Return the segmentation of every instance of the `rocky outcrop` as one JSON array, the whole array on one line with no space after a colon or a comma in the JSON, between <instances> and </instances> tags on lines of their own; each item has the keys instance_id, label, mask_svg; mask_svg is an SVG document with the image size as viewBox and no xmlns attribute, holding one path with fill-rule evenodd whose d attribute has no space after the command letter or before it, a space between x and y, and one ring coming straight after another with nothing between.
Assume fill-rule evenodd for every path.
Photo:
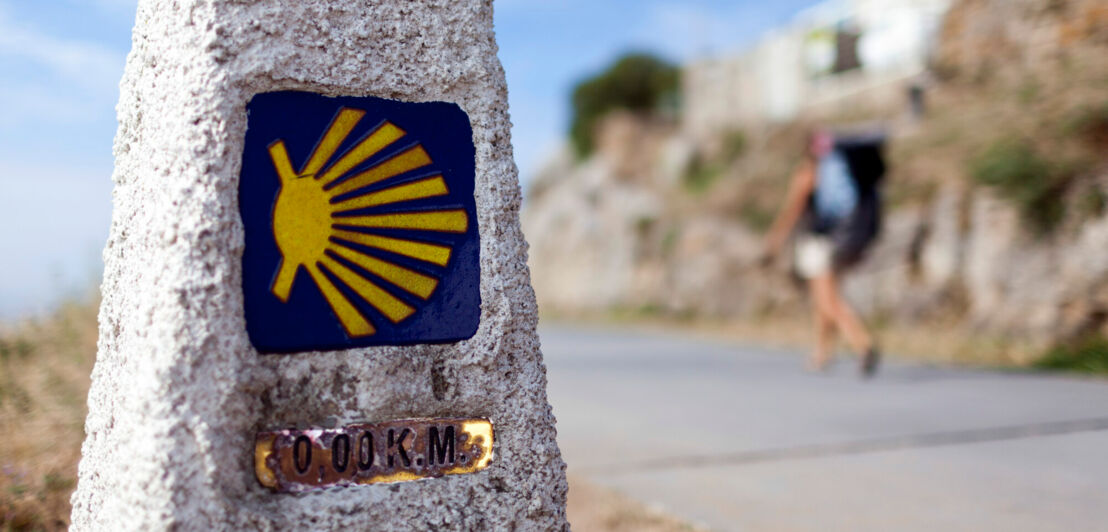
<instances>
[{"instance_id":1,"label":"rocky outcrop","mask_svg":"<svg viewBox=\"0 0 1108 532\"><path fill-rule=\"evenodd\" d=\"M546 309L562 311L597 311L618 308L719 315L751 314L785 302L796 302L798 294L779 276L771 276L760 267L761 235L733 219L686 203L682 177L694 154L688 142L672 129L657 127L641 116L617 115L602 122L600 139L624 139L629 142L602 142L595 156L577 164L568 150L552 158L540 175L533 181L523 214L524 229L531 243L532 277L539 300ZM632 159L638 167L637 173L622 172ZM655 146L654 150L639 150L642 145ZM761 280L755 283L745 282L753 276Z\"/></svg>"},{"instance_id":2,"label":"rocky outcrop","mask_svg":"<svg viewBox=\"0 0 1108 532\"><path fill-rule=\"evenodd\" d=\"M678 186L660 186L661 180L630 181L614 179L603 154L580 165L572 165L566 155L548 167L542 194L531 195L524 211L524 230L532 244L530 263L540 304L551 311L600 311L618 308L648 309L680 315L695 314L751 318L771 312L801 312L804 294L788 281L789 260L783 261L771 272L758 266L763 236L739 221L712 213L679 210L672 204L683 192ZM941 186L929 203L889 211L881 237L846 282L845 292L863 314L911 322L934 321L957 324L967 333L978 331L1040 345L1103 326L1108 303L1108 215L1083 221L1075 231L1043 239L1025 231L1014 208L986 191L954 183Z\"/></svg>"},{"instance_id":3,"label":"rocky outcrop","mask_svg":"<svg viewBox=\"0 0 1108 532\"><path fill-rule=\"evenodd\" d=\"M1076 63L1103 61L1104 46L1108 44L1108 4L1100 0L963 0L954 4L945 19L935 57L935 65L941 75L977 79L996 76L1021 77L1029 71L1051 69L1061 62Z\"/></svg>"}]
</instances>

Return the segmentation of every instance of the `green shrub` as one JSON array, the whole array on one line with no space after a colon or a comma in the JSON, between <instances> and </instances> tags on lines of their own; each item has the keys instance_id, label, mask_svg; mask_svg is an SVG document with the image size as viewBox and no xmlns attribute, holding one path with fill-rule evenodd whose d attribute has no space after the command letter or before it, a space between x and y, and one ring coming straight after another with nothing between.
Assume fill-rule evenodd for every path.
<instances>
[{"instance_id":1,"label":"green shrub","mask_svg":"<svg viewBox=\"0 0 1108 532\"><path fill-rule=\"evenodd\" d=\"M680 229L675 225L671 225L666 231L661 240L661 249L664 257L672 257L680 236Z\"/></svg>"},{"instance_id":2,"label":"green shrub","mask_svg":"<svg viewBox=\"0 0 1108 532\"><path fill-rule=\"evenodd\" d=\"M24 338L17 338L13 340L8 340L0 338L0 361L5 360L14 355L20 359L25 359L34 352L35 346Z\"/></svg>"},{"instance_id":3,"label":"green shrub","mask_svg":"<svg viewBox=\"0 0 1108 532\"><path fill-rule=\"evenodd\" d=\"M648 215L644 215L637 218L635 222L635 227L639 237L643 237L652 231L658 221L656 217Z\"/></svg>"},{"instance_id":4,"label":"green shrub","mask_svg":"<svg viewBox=\"0 0 1108 532\"><path fill-rule=\"evenodd\" d=\"M1098 335L1094 335L1075 343L1057 346L1047 351L1040 359L1035 362L1034 366L1041 369L1072 371L1091 373L1108 373L1108 338Z\"/></svg>"},{"instance_id":5,"label":"green shrub","mask_svg":"<svg viewBox=\"0 0 1108 532\"><path fill-rule=\"evenodd\" d=\"M745 132L741 130L732 130L725 134L723 140L723 156L728 162L736 160L746 153L748 141Z\"/></svg>"},{"instance_id":6,"label":"green shrub","mask_svg":"<svg viewBox=\"0 0 1108 532\"><path fill-rule=\"evenodd\" d=\"M1025 105L1033 103L1040 95L1041 88L1038 82L1033 79L1027 79L1017 90L1017 97L1020 102Z\"/></svg>"},{"instance_id":7,"label":"green shrub","mask_svg":"<svg viewBox=\"0 0 1108 532\"><path fill-rule=\"evenodd\" d=\"M774 211L766 209L757 201L752 199L746 199L740 203L737 213L739 220L747 227L759 233L763 233L769 230L774 220L775 215Z\"/></svg>"},{"instance_id":8,"label":"green shrub","mask_svg":"<svg viewBox=\"0 0 1108 532\"><path fill-rule=\"evenodd\" d=\"M723 164L717 161L710 161L699 155L692 158L683 176L683 183L689 192L697 194L702 193L710 188L723 174L725 169Z\"/></svg>"},{"instance_id":9,"label":"green shrub","mask_svg":"<svg viewBox=\"0 0 1108 532\"><path fill-rule=\"evenodd\" d=\"M1098 218L1103 215L1108 207L1108 195L1098 187L1094 186L1088 189L1086 193L1081 196L1081 200L1079 206L1080 214L1086 219Z\"/></svg>"},{"instance_id":10,"label":"green shrub","mask_svg":"<svg viewBox=\"0 0 1108 532\"><path fill-rule=\"evenodd\" d=\"M579 158L586 156L595 148L595 129L598 121L611 110L622 109L640 112L652 112L676 97L679 81L679 71L677 67L650 54L632 53L620 58L604 72L581 82L574 88L572 96L572 116L570 132L571 141Z\"/></svg>"},{"instance_id":11,"label":"green shrub","mask_svg":"<svg viewBox=\"0 0 1108 532\"><path fill-rule=\"evenodd\" d=\"M720 137L720 149L707 156L704 152L695 153L684 170L683 183L687 191L696 194L703 193L722 177L733 164L745 154L747 147L747 138L745 132L737 129L722 133Z\"/></svg>"},{"instance_id":12,"label":"green shrub","mask_svg":"<svg viewBox=\"0 0 1108 532\"><path fill-rule=\"evenodd\" d=\"M51 491L63 491L67 492L73 488L75 484L74 479L60 474L56 472L45 473L43 480L43 484L46 490Z\"/></svg>"},{"instance_id":13,"label":"green shrub","mask_svg":"<svg viewBox=\"0 0 1108 532\"><path fill-rule=\"evenodd\" d=\"M976 183L992 188L1002 197L1014 203L1026 223L1038 233L1045 234L1053 230L1064 217L1063 193L1066 183L1065 177L1058 167L1038 154L1032 145L1026 141L1009 138L997 141L971 161L971 175Z\"/></svg>"},{"instance_id":14,"label":"green shrub","mask_svg":"<svg viewBox=\"0 0 1108 532\"><path fill-rule=\"evenodd\" d=\"M1083 138L1095 147L1099 148L1108 143L1108 102L1086 105L1069 112L1067 117L1062 122L1062 133L1068 135L1075 135Z\"/></svg>"}]
</instances>

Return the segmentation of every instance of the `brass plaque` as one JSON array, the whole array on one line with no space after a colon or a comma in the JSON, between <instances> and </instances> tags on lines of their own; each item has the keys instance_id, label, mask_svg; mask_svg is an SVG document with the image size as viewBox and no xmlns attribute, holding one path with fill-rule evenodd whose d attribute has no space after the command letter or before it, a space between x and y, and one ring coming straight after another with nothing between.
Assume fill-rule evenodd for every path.
<instances>
[{"instance_id":1,"label":"brass plaque","mask_svg":"<svg viewBox=\"0 0 1108 532\"><path fill-rule=\"evenodd\" d=\"M493 428L488 419L412 419L373 424L358 424L332 429L295 429L261 432L256 435L255 470L259 483L277 492L295 492L337 486L407 481L480 471L488 466L492 460Z\"/></svg>"}]
</instances>

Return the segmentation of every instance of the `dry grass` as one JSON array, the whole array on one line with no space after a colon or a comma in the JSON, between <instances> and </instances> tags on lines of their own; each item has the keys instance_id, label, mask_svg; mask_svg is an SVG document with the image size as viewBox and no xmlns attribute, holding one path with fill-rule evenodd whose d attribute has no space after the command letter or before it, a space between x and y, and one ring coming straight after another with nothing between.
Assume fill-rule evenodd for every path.
<instances>
[{"instance_id":1,"label":"dry grass","mask_svg":"<svg viewBox=\"0 0 1108 532\"><path fill-rule=\"evenodd\" d=\"M0 430L5 436L0 439L0 530L64 530L69 520L69 497L74 487L86 412L86 399L97 337L95 304L65 306L49 319L26 322L0 329Z\"/></svg>"},{"instance_id":2,"label":"dry grass","mask_svg":"<svg viewBox=\"0 0 1108 532\"><path fill-rule=\"evenodd\" d=\"M660 511L648 508L616 492L592 484L578 477L571 476L569 480L570 486L567 510L569 522L575 532L688 532L700 529L681 521Z\"/></svg>"}]
</instances>

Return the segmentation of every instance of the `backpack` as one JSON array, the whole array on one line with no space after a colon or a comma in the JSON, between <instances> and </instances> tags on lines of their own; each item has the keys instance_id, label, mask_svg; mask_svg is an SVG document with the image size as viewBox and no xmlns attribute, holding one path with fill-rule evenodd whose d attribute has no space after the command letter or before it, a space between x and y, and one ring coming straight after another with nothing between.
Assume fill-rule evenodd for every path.
<instances>
[{"instance_id":1,"label":"backpack","mask_svg":"<svg viewBox=\"0 0 1108 532\"><path fill-rule=\"evenodd\" d=\"M886 142L885 133L870 133L870 134L846 136L836 135L834 149L838 151L845 160L857 192L857 203L852 213L832 231L831 236L834 243L833 263L836 268L840 269L857 263L880 232L882 207L879 187L887 171L883 153Z\"/></svg>"},{"instance_id":2,"label":"backpack","mask_svg":"<svg viewBox=\"0 0 1108 532\"><path fill-rule=\"evenodd\" d=\"M882 180L887 170L883 155L886 138L884 133L872 133L863 135L843 136L836 136L834 148L839 151L846 160L853 178L860 193L864 195L865 191L875 192Z\"/></svg>"}]
</instances>

